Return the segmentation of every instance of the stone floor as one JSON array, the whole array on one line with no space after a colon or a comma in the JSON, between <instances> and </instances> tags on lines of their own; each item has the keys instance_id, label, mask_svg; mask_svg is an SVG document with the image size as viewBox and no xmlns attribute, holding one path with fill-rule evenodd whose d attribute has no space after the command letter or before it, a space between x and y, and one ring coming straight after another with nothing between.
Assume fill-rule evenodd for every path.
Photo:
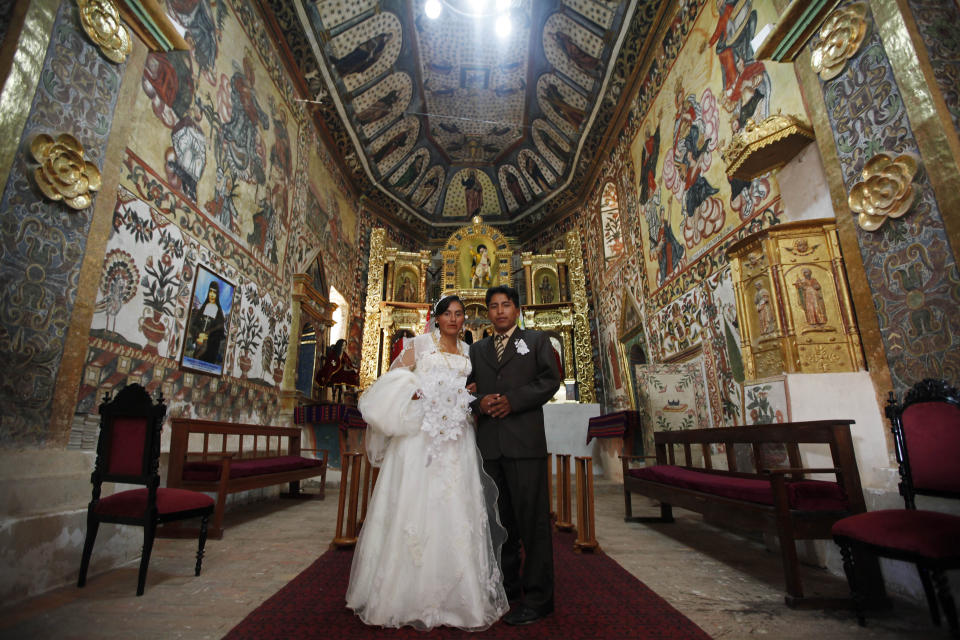
<instances>
[{"instance_id":1,"label":"stone floor","mask_svg":"<svg viewBox=\"0 0 960 640\"><path fill-rule=\"evenodd\" d=\"M299 501L276 499L240 506L228 512L225 538L209 541L201 577L192 576L195 541L159 539L154 548L144 597L135 597L137 564L90 576L86 588L64 587L0 611L0 638L83 638L128 639L219 638L327 550L334 533L337 503L335 487L326 500ZM850 611L792 610L784 606L779 558L761 545L704 524L699 515L675 509L676 524L624 523L621 487L600 482L596 484L596 533L602 549L716 639L770 638L824 640L875 638L947 638L946 630L933 627L924 608L898 600L893 611L872 614L865 629L858 626ZM808 594L846 595L846 583L823 570L804 566L803 577ZM635 514L641 501L635 499Z\"/></svg>"}]
</instances>

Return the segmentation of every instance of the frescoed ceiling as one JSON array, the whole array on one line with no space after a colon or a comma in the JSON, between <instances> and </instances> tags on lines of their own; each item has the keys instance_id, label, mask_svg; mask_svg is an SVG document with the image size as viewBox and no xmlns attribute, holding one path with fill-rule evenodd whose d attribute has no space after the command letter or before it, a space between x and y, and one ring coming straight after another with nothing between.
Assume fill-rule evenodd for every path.
<instances>
[{"instance_id":1,"label":"frescoed ceiling","mask_svg":"<svg viewBox=\"0 0 960 640\"><path fill-rule=\"evenodd\" d=\"M625 83L637 64L640 49L653 28L663 0L380 0L266 0L305 86L311 108L328 133L357 189L373 206L416 229L436 229L439 237L478 214L487 222L517 234L573 201L581 191L605 130L618 110ZM437 18L426 15L430 4L441 7ZM509 21L509 33L503 36L497 21Z\"/></svg>"}]
</instances>

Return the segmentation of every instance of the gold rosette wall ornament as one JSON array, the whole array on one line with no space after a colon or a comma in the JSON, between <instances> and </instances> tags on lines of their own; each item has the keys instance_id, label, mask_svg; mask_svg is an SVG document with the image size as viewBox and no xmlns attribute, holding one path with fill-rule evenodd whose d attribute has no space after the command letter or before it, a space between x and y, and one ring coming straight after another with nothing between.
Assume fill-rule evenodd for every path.
<instances>
[{"instance_id":1,"label":"gold rosette wall ornament","mask_svg":"<svg viewBox=\"0 0 960 640\"><path fill-rule=\"evenodd\" d=\"M848 60L856 54L866 34L867 26L865 17L867 8L864 3L858 2L836 11L825 21L819 32L820 42L813 48L811 62L814 72L818 73L822 81L830 80L840 74Z\"/></svg>"},{"instance_id":2,"label":"gold rosette wall ornament","mask_svg":"<svg viewBox=\"0 0 960 640\"><path fill-rule=\"evenodd\" d=\"M62 200L70 207L77 210L89 207L92 201L91 191L99 190L101 183L101 173L94 164L85 160L83 146L70 134L62 134L55 140L47 134L40 134L34 138L31 144L31 153L40 165L35 171L34 175L39 188L47 198L55 201Z\"/></svg>"},{"instance_id":3,"label":"gold rosette wall ornament","mask_svg":"<svg viewBox=\"0 0 960 640\"><path fill-rule=\"evenodd\" d=\"M869 160L862 170L861 181L854 185L849 194L848 203L851 209L859 214L858 223L866 231L874 231L880 228L887 218L899 218L909 211L916 197L916 191L913 187L913 179L919 169L919 162L916 156L908 153L895 158L885 153L880 153Z\"/></svg>"},{"instance_id":4,"label":"gold rosette wall ornament","mask_svg":"<svg viewBox=\"0 0 960 640\"><path fill-rule=\"evenodd\" d=\"M117 8L111 0L78 0L81 24L87 34L109 60L118 63L123 63L131 52L132 42L128 31L121 21Z\"/></svg>"}]
</instances>

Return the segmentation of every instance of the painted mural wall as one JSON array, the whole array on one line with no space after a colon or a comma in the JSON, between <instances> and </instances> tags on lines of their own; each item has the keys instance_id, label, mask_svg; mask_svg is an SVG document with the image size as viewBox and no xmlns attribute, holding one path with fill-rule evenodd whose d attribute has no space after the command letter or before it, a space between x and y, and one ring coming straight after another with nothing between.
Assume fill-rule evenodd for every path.
<instances>
[{"instance_id":1,"label":"painted mural wall","mask_svg":"<svg viewBox=\"0 0 960 640\"><path fill-rule=\"evenodd\" d=\"M192 50L147 55L143 64L115 65L106 61L81 30L74 3L61 3L43 74L22 139L29 140L36 131L70 131L80 138L91 160L100 166L114 116L133 123L126 130L118 189L96 289L80 388L76 393L76 423L82 423L108 390L135 381L166 396L168 414L256 423L276 423L280 388L293 329L290 290L292 275L321 255L327 281L348 299L348 337L361 336L367 236L371 227L382 225L351 194L282 63L282 53L272 43L254 3L245 0L199 1L182 10L177 2L168 6L170 17L184 29ZM40 201L30 187L28 164L20 153L4 193L4 251L4 351L20 355L3 377L5 443L44 441L66 332L79 286L77 281L94 208L65 216L62 205ZM132 109L113 115L120 84L133 74L138 90ZM55 322L25 323L21 307L44 308ZM414 244L404 233L394 230L391 238L404 249ZM30 228L39 241L23 237Z\"/></svg>"},{"instance_id":2,"label":"painted mural wall","mask_svg":"<svg viewBox=\"0 0 960 640\"><path fill-rule=\"evenodd\" d=\"M103 390L132 379L163 390L172 414L260 423L274 422L291 331L290 278L320 251L328 282L359 306L355 286L358 224L357 208L296 93L252 3L243 1L210 3L204 0L183 11L171 4L169 15L185 29L192 51L147 55L132 119L137 122L126 145L123 174L95 308L87 363L78 399L78 413L90 411ZM218 296L201 279L206 274L232 293L229 307L221 295L223 320L210 321L207 302ZM212 322L223 334L206 334L203 325Z\"/></svg>"},{"instance_id":3,"label":"painted mural wall","mask_svg":"<svg viewBox=\"0 0 960 640\"><path fill-rule=\"evenodd\" d=\"M745 235L782 221L784 216L777 179L769 174L749 182L727 179L719 151L750 118L759 120L774 112L805 113L791 65L772 65L756 60L750 43L759 26L776 20L772 2L688 2L677 14L654 49L652 66L641 83L625 128L602 168L588 202L571 218L582 232L591 287L604 402L607 411L638 407L652 425L658 419L665 424L715 426L744 424L743 376L734 296L725 248ZM644 351L648 364L631 364L620 346L620 337L632 328L623 326L623 302L636 304L644 331L630 341ZM669 388L677 397L673 405L651 402L650 386ZM553 234L545 230L534 242L548 243ZM572 223L558 223L556 235ZM706 402L686 402L687 398L702 397Z\"/></svg>"},{"instance_id":4,"label":"painted mural wall","mask_svg":"<svg viewBox=\"0 0 960 640\"><path fill-rule=\"evenodd\" d=\"M814 115L803 104L795 66L757 61L750 43L759 27L776 20L772 1L736 2L690 0L678 9L662 40L653 47L651 65L641 81L632 110L582 209L529 239L528 246L546 246L572 227L580 230L584 240L592 308L603 401L608 411L637 406L650 423L728 425L790 420L788 394L783 380L744 381L735 302L725 251L737 238L788 220L775 173L746 182L726 178L719 151L750 118L757 120L779 111L823 122L821 151L840 173L829 177L847 191L858 181L865 162L877 152L927 154L930 165L916 177L917 202L910 214L871 233L851 223L853 243L843 245L846 253L858 250L863 263L864 295L856 302L862 318L877 311L878 341L869 345L883 352L894 392L902 393L921 376L957 379L957 301L960 297L955 251L950 246L952 224L941 211L956 200L956 192L942 173L952 161L912 117L923 116L930 101L941 100L947 117L943 137L956 135L955 58L951 58L952 42L934 36L957 18L956 8L939 3L909 3L908 27L932 68L931 95L918 96L918 105L904 98L906 77L915 66L908 53L884 42L888 35L868 10L863 44L834 79L812 81ZM622 308L625 300L638 302L648 365L624 364L623 352L611 347L623 333ZM707 401L693 409L680 396L688 392L662 376L678 376L671 366L690 364L682 377L685 386L697 372ZM648 391L654 387L678 395L673 404L650 401ZM612 214L610 184L616 188L617 212ZM633 390L629 380L644 380ZM840 215L852 215L844 205Z\"/></svg>"}]
</instances>

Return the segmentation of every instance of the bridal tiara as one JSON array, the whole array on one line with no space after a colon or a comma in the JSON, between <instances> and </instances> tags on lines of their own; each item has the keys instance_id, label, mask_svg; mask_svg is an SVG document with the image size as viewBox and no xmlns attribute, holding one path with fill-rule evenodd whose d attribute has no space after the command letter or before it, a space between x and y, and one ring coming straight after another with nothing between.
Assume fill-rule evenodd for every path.
<instances>
[{"instance_id":1,"label":"bridal tiara","mask_svg":"<svg viewBox=\"0 0 960 640\"><path fill-rule=\"evenodd\" d=\"M447 298L455 296L457 294L447 294L438 299L433 306L431 314L432 316L436 316L437 310L441 302Z\"/></svg>"}]
</instances>

